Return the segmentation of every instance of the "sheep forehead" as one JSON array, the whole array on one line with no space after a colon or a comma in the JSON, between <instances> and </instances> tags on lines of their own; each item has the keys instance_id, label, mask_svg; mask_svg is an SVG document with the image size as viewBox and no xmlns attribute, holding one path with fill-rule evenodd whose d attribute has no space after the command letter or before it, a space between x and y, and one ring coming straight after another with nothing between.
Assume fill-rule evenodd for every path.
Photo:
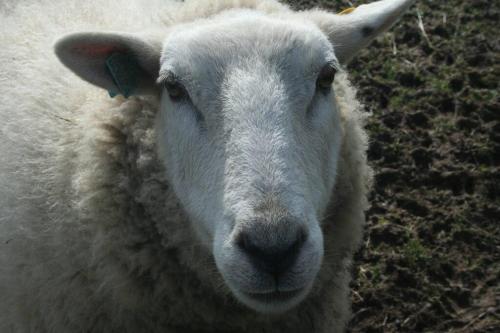
<instances>
[{"instance_id":1,"label":"sheep forehead","mask_svg":"<svg viewBox=\"0 0 500 333\"><path fill-rule=\"evenodd\" d=\"M224 71L230 66L240 66L252 64L256 60L264 61L271 64L276 63L285 64L289 67L311 72L317 71L324 63L335 59L331 45L325 35L313 24L305 21L293 20L289 17L283 18L266 16L255 12L242 10L244 11L232 11L224 16L180 26L174 29L165 41L161 61L162 70L174 69L178 75L190 77L194 72L211 76L212 80L216 79L213 75ZM206 73L212 70L216 73Z\"/></svg>"}]
</instances>

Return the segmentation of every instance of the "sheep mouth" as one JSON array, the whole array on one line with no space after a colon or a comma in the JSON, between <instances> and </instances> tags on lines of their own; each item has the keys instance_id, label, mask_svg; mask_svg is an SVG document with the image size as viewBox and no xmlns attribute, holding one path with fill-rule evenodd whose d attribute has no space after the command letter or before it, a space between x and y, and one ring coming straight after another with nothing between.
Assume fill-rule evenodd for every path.
<instances>
[{"instance_id":1,"label":"sheep mouth","mask_svg":"<svg viewBox=\"0 0 500 333\"><path fill-rule=\"evenodd\" d=\"M264 303L280 303L287 302L294 299L301 294L303 290L299 289L300 290L286 291L276 291L265 293L245 293L246 296L256 301Z\"/></svg>"}]
</instances>

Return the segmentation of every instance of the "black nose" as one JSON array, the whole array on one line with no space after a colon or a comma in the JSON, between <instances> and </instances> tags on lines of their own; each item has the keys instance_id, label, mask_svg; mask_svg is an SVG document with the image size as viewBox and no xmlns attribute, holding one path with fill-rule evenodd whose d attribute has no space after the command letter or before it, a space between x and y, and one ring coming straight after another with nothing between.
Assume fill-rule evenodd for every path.
<instances>
[{"instance_id":1,"label":"black nose","mask_svg":"<svg viewBox=\"0 0 500 333\"><path fill-rule=\"evenodd\" d=\"M275 228L267 226L254 226L242 231L239 235L237 243L240 248L248 257L254 266L266 272L274 275L278 275L284 272L294 264L307 237L306 233L303 228L289 225L288 226Z\"/></svg>"}]
</instances>

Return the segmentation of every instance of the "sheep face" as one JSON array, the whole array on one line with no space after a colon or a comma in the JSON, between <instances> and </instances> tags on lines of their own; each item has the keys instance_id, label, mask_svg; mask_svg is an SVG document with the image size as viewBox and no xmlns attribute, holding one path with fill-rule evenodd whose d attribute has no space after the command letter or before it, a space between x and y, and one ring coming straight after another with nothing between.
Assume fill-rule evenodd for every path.
<instances>
[{"instance_id":1,"label":"sheep face","mask_svg":"<svg viewBox=\"0 0 500 333\"><path fill-rule=\"evenodd\" d=\"M166 40L162 54L159 82L164 85L158 127L160 151L175 191L192 219L196 231L205 244L211 248L219 271L237 299L254 309L263 312L280 312L290 308L306 296L320 267L323 254L323 240L319 221L329 201L334 183L340 143L340 125L331 87L337 63L332 47L327 38L312 24L286 22L247 14L237 19L228 19L217 24L209 23L177 28Z\"/></svg>"},{"instance_id":2,"label":"sheep face","mask_svg":"<svg viewBox=\"0 0 500 333\"><path fill-rule=\"evenodd\" d=\"M54 48L61 61L82 78L113 93L129 94L158 94L155 80L163 86L157 124L158 149L175 192L187 212L200 239L212 252L221 275L237 299L255 310L266 313L283 312L300 302L308 293L320 268L323 254L323 242L320 223L334 187L341 140L341 125L331 84L339 62L344 64L379 34L389 28L414 0L383 0L360 6L347 15L336 15L319 10L296 13L290 11L269 15L249 10L230 10L210 18L170 27L162 47L156 35L113 33L76 33L61 38Z\"/></svg>"}]
</instances>

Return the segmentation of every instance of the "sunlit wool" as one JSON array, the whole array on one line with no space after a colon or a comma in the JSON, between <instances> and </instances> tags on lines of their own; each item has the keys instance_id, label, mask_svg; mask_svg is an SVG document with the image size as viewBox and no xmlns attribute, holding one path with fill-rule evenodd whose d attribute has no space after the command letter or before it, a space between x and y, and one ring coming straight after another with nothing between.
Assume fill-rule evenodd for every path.
<instances>
[{"instance_id":1,"label":"sunlit wool","mask_svg":"<svg viewBox=\"0 0 500 333\"><path fill-rule=\"evenodd\" d=\"M332 129L330 151L321 146L286 146L301 162L296 165L314 165L316 156L328 158L326 174L298 174L301 180L315 179L315 183L292 183L303 195L311 197L309 228L316 226L322 236L320 271L312 273L311 285L294 306L278 313L266 313L266 307L250 306L235 293L231 272L225 271L216 239L227 236L214 225L224 209L238 215L246 194L239 193L237 184L225 187L195 178L217 179L216 154L207 157L207 164L198 164L194 151L176 151L166 146L171 132L165 133L167 126L185 126L181 124L165 124L165 93L149 93L158 87L152 85L146 93L111 99L105 91L80 79L64 67L53 53L54 40L70 32L90 31L141 32L152 46L161 49L164 38L168 41L162 57L169 55L168 44L172 27L190 29L202 24L216 25L239 15L246 20L269 23L273 27L285 26L289 20L297 20L298 27L290 27L292 37L303 29L311 34L295 40L308 42L318 36L318 45L325 45L325 55L333 50L340 63L345 64L358 49L373 39L366 27L355 37L348 39L337 31L350 26L347 20L331 26L328 13L317 10L297 14L273 0L224 0L173 2L159 0L71 1L27 1L0 6L0 157L0 332L339 332L344 329L350 313L349 288L351 260L361 240L371 174L366 158L367 140L363 127L364 114L346 75L340 70L335 77L328 109L318 116L336 122L312 124L324 131ZM273 94L254 96L253 105L235 100L238 96L224 77L238 78L238 72L212 74L207 67L203 83L218 75L220 87L227 87L227 95L204 106L230 110L242 105L253 107L259 97L273 107ZM369 22L382 32L398 17L402 10ZM194 161L188 168L175 171L173 151ZM279 87L293 86L307 97L306 81L286 79ZM219 51L215 35L207 44L206 53ZM221 209L210 201L218 192L231 196L220 201ZM322 142L311 134L296 137L308 143ZM252 11L236 11L212 17L231 8L247 8ZM236 167L224 165L238 175L248 175ZM278 50L289 46L285 37L282 45L272 45ZM208 87L198 94L218 94ZM194 189L201 184L210 188L206 192ZM272 40L272 28L261 40ZM396 5L406 8L410 1L398 1ZM195 129L196 119L183 119ZM256 72L265 68L263 63L256 62ZM230 54L218 57L232 63ZM292 194L282 200L295 202ZM336 46L335 41L330 35L341 36ZM347 40L354 40L357 45L347 45ZM306 58L295 58L299 65ZM287 101L279 96L280 106Z\"/></svg>"}]
</instances>

